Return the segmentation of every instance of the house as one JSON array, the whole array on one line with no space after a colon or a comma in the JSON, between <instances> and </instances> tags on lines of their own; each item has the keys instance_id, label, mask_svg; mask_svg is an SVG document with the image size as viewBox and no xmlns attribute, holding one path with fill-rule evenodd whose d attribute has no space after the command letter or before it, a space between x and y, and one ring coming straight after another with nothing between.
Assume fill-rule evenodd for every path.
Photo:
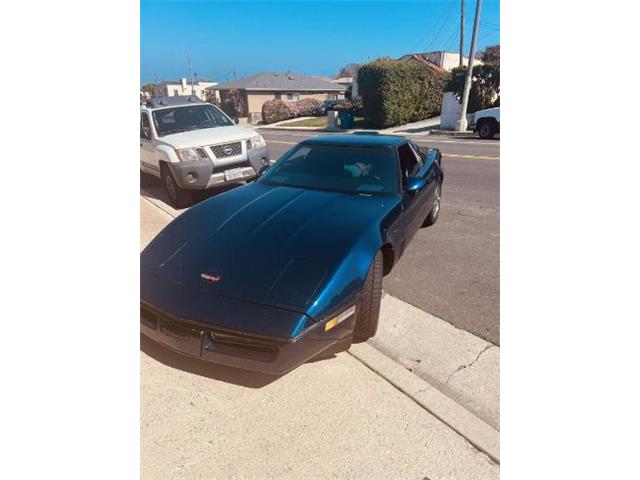
<instances>
[{"instance_id":1,"label":"house","mask_svg":"<svg viewBox=\"0 0 640 480\"><path fill-rule=\"evenodd\" d=\"M418 58L443 69L450 72L454 68L459 66L459 61L460 57L459 53L444 51L432 51L434 52L413 53L402 56L399 60L406 60ZM474 58L474 65L483 64L480 60ZM463 64L468 66L468 58L463 56Z\"/></svg>"},{"instance_id":2,"label":"house","mask_svg":"<svg viewBox=\"0 0 640 480\"><path fill-rule=\"evenodd\" d=\"M206 100L207 89L217 86L217 82L213 82L206 80L199 80L192 85L184 76L180 81L164 81L155 85L154 90L154 96L158 97L165 96L177 96L194 95L203 100Z\"/></svg>"},{"instance_id":3,"label":"house","mask_svg":"<svg viewBox=\"0 0 640 480\"><path fill-rule=\"evenodd\" d=\"M256 123L262 119L262 106L267 100L280 99L286 101L295 101L303 99L312 98L322 101L329 99L343 99L346 86L297 73L289 72L280 73L266 72L218 85L214 87L224 96L226 91L237 90L240 94L247 111L249 122Z\"/></svg>"}]
</instances>

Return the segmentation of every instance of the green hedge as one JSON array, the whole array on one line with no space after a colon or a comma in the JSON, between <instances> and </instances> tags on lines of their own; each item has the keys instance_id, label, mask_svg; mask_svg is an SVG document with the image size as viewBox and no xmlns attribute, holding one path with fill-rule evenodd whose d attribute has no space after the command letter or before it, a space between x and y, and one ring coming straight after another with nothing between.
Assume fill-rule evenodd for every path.
<instances>
[{"instance_id":1,"label":"green hedge","mask_svg":"<svg viewBox=\"0 0 640 480\"><path fill-rule=\"evenodd\" d=\"M375 128L385 128L425 119L440 114L443 90L448 80L448 75L440 74L417 62L386 60L378 60L362 66L358 69L357 80L359 93L362 97L364 117Z\"/></svg>"}]
</instances>

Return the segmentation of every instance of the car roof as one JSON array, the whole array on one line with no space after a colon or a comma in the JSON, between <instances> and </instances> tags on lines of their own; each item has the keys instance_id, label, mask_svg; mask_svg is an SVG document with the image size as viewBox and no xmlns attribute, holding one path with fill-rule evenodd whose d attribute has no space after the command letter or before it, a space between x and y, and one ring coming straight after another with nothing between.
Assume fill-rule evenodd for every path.
<instances>
[{"instance_id":1,"label":"car roof","mask_svg":"<svg viewBox=\"0 0 640 480\"><path fill-rule=\"evenodd\" d=\"M304 140L300 144L313 145L350 146L351 147L374 147L391 148L396 147L406 142L406 138L399 136L372 134L343 134L341 135L329 135L319 136Z\"/></svg>"}]
</instances>

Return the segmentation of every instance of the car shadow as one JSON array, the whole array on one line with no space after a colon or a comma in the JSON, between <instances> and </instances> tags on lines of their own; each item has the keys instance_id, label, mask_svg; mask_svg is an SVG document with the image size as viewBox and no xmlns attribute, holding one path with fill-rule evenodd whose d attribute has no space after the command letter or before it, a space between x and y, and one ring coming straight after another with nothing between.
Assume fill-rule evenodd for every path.
<instances>
[{"instance_id":1,"label":"car shadow","mask_svg":"<svg viewBox=\"0 0 640 480\"><path fill-rule=\"evenodd\" d=\"M175 209L170 200L163 187L160 179L152 175L140 172L140 194L147 197L153 198L160 201L176 211L181 211L187 209L196 204L222 193L244 185L244 183L233 184L199 191L192 192L193 201L187 207L180 209Z\"/></svg>"},{"instance_id":2,"label":"car shadow","mask_svg":"<svg viewBox=\"0 0 640 480\"><path fill-rule=\"evenodd\" d=\"M204 377L249 388L258 389L268 385L280 379L283 375L272 375L220 365L180 354L140 333L140 350L155 360L169 367ZM339 351L345 351L349 347L337 346L313 358L305 363L314 363L334 359Z\"/></svg>"}]
</instances>

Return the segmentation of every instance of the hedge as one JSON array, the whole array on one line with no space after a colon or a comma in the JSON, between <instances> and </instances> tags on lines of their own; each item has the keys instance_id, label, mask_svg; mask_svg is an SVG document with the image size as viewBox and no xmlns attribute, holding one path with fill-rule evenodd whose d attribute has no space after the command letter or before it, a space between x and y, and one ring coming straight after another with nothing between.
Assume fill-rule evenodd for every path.
<instances>
[{"instance_id":1,"label":"hedge","mask_svg":"<svg viewBox=\"0 0 640 480\"><path fill-rule=\"evenodd\" d=\"M262 107L262 117L264 122L268 124L277 122L295 117L295 113L285 101L278 99L273 99L265 102Z\"/></svg>"},{"instance_id":2,"label":"hedge","mask_svg":"<svg viewBox=\"0 0 640 480\"><path fill-rule=\"evenodd\" d=\"M312 98L306 98L295 102L295 106L297 110L297 116L309 116L313 115L314 111L319 107L321 103L319 100Z\"/></svg>"},{"instance_id":3,"label":"hedge","mask_svg":"<svg viewBox=\"0 0 640 480\"><path fill-rule=\"evenodd\" d=\"M500 63L493 64L473 65L472 82L469 95L468 107L467 112L472 113L487 108L495 106L499 106L500 84ZM467 66L454 68L444 91L453 92L458 100L461 102L467 69Z\"/></svg>"},{"instance_id":4,"label":"hedge","mask_svg":"<svg viewBox=\"0 0 640 480\"><path fill-rule=\"evenodd\" d=\"M384 128L421 120L440 113L443 91L449 75L437 73L420 63L385 59L376 61L363 65L358 69L357 78L359 90L363 104L363 113L367 121L375 128Z\"/></svg>"}]
</instances>

